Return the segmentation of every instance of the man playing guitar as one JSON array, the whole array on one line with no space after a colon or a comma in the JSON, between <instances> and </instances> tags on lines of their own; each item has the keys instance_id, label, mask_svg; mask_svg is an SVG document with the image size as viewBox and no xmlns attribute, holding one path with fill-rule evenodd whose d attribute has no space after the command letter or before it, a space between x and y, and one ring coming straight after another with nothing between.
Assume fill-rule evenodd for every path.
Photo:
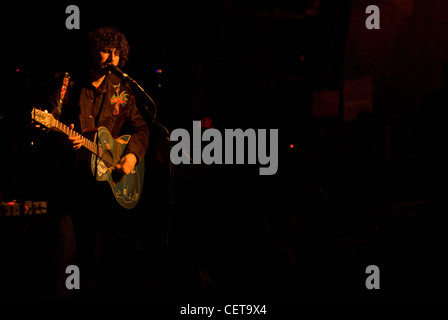
<instances>
[{"instance_id":1,"label":"man playing guitar","mask_svg":"<svg viewBox=\"0 0 448 320\"><path fill-rule=\"evenodd\" d=\"M98 280L108 277L104 276L104 266L108 267L106 274L117 274L120 264L107 260L119 261L124 258L124 252L117 251L118 238L124 234L121 228L126 224L122 218L130 211L118 205L106 183L96 181L95 176L101 164L105 167L105 171L114 173L119 178L109 179L111 186L135 172L136 166L142 163L149 144L149 129L136 104L135 98L122 78L110 72L110 66L122 67L128 62L129 46L124 35L113 27L104 27L90 32L88 36L88 57L90 61L80 73L66 74L57 89L51 94L49 111L57 122L68 126L70 130L61 139L72 149L68 152L78 157L86 148L86 137L71 132L86 132L95 128L103 128L105 132L118 141L124 147L118 157L109 148L109 141L103 141L102 148L110 152L111 160L103 160L93 161L90 169L90 160L87 169L73 175L75 181L69 181L71 185L63 195L66 202L70 204L70 215L76 240L76 258L74 262L81 270L81 297L94 297L99 291L94 288L104 284ZM109 295L117 295L108 289L120 287L109 278L109 286L106 290ZM125 134L131 136L126 142L116 138ZM59 135L58 130L51 130L53 135ZM89 149L95 153L96 144ZM122 194L130 192L124 187ZM90 159L91 153L85 158Z\"/></svg>"}]
</instances>

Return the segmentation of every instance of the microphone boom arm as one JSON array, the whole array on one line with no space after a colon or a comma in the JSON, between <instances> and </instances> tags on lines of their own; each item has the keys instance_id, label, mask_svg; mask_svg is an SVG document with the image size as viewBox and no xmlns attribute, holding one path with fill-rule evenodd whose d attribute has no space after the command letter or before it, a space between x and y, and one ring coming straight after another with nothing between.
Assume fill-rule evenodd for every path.
<instances>
[{"instance_id":1,"label":"microphone boom arm","mask_svg":"<svg viewBox=\"0 0 448 320\"><path fill-rule=\"evenodd\" d=\"M140 85L137 81L132 78L118 67L113 65L109 65L108 67L110 71L118 75L124 79L124 80L128 80L129 83L133 83L146 97L150 100L154 107L154 113L152 113L146 105L147 104L142 103L142 102L137 95L134 95L136 98L145 108L146 113L150 116L152 122L161 128L162 128L168 140L170 139L170 134L167 128L160 123L156 118L157 114L157 108L156 104L152 98L149 95Z\"/></svg>"},{"instance_id":2,"label":"microphone boom arm","mask_svg":"<svg viewBox=\"0 0 448 320\"><path fill-rule=\"evenodd\" d=\"M145 109L146 113L150 116L152 122L160 128L161 128L164 133L169 144L171 150L172 146L170 138L170 133L167 128L158 121L156 117L157 115L157 107L154 101L144 89L132 78L117 67L111 65L109 68L111 72L113 72L121 76L123 79L128 80L128 83L132 83L151 101L154 106L154 114L151 112L146 104L142 102L138 96L134 94L135 97ZM173 210L174 203L173 200L173 194L174 172L174 165L170 159L169 172L169 186L168 203L169 205L167 227L166 244L169 248L170 244L172 230ZM192 161L191 157L187 153L182 147L183 153ZM132 91L132 88L128 88Z\"/></svg>"}]
</instances>

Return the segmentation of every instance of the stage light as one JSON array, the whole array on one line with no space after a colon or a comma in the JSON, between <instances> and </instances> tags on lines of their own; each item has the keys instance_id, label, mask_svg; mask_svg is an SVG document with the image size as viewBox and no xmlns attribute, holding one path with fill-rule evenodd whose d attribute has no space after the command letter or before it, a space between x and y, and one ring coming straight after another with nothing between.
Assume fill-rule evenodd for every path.
<instances>
[{"instance_id":1,"label":"stage light","mask_svg":"<svg viewBox=\"0 0 448 320\"><path fill-rule=\"evenodd\" d=\"M213 120L211 118L207 117L203 117L200 122L200 126L205 129L213 128L214 127L213 122Z\"/></svg>"},{"instance_id":2,"label":"stage light","mask_svg":"<svg viewBox=\"0 0 448 320\"><path fill-rule=\"evenodd\" d=\"M161 69L157 69L156 72L157 73L162 73L162 70Z\"/></svg>"},{"instance_id":3,"label":"stage light","mask_svg":"<svg viewBox=\"0 0 448 320\"><path fill-rule=\"evenodd\" d=\"M294 148L294 144L290 144L290 148L293 149Z\"/></svg>"}]
</instances>

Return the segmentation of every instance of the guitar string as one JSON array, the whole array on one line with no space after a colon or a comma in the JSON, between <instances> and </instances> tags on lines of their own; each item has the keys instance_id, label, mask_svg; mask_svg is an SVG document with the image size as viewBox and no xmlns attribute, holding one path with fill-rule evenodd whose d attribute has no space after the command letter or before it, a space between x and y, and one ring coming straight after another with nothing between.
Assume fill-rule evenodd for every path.
<instances>
[{"instance_id":1,"label":"guitar string","mask_svg":"<svg viewBox=\"0 0 448 320\"><path fill-rule=\"evenodd\" d=\"M81 135L61 122L54 118L48 120L50 125L53 120L55 124L54 126L70 137L82 137L84 140L83 145L89 150L95 154L106 162L111 166L115 166L118 162L113 159L100 145L95 143ZM47 121L39 121L35 115L43 112L34 108L33 107L32 114L32 118L43 124ZM46 126L51 127L51 125ZM47 118L46 116L45 114L45 118Z\"/></svg>"},{"instance_id":2,"label":"guitar string","mask_svg":"<svg viewBox=\"0 0 448 320\"><path fill-rule=\"evenodd\" d=\"M84 139L83 146L84 146L89 150L108 163L109 165L114 166L116 164L113 158L98 144L96 144L90 140L81 135L74 130L65 125L56 119L56 127L62 131L66 134L72 137L77 137L77 138L81 137Z\"/></svg>"}]
</instances>

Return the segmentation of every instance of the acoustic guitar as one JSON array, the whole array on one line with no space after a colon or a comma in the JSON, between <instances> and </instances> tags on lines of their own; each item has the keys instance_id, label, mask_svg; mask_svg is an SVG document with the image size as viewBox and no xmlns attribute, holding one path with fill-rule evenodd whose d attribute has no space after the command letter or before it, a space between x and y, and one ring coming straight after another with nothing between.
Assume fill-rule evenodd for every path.
<instances>
[{"instance_id":1,"label":"acoustic guitar","mask_svg":"<svg viewBox=\"0 0 448 320\"><path fill-rule=\"evenodd\" d=\"M119 162L128 142L132 135L124 135L114 139L107 128L101 127L88 131L94 135L93 141L85 137L87 130L81 135L56 119L49 112L33 108L31 115L32 119L38 123L48 128L57 128L69 137L84 138L83 147L91 152L90 168L94 177L97 181L106 181L108 182L117 201L121 206L127 209L132 209L137 205L140 199L143 186L144 176L144 158L140 160L134 169L130 174L117 177L112 168Z\"/></svg>"}]
</instances>

